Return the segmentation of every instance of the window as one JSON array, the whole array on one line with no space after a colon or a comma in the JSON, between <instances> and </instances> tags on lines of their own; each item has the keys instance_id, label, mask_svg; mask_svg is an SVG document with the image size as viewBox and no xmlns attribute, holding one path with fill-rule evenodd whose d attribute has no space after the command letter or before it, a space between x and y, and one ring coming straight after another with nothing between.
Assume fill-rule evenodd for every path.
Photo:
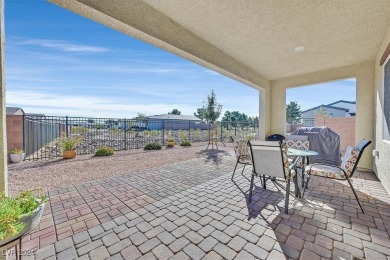
<instances>
[{"instance_id":1,"label":"window","mask_svg":"<svg viewBox=\"0 0 390 260\"><path fill-rule=\"evenodd\" d=\"M384 139L389 140L390 140L390 60L389 58L386 64L385 63L384 72L384 100L383 98L384 106L384 124L383 135Z\"/></svg>"}]
</instances>

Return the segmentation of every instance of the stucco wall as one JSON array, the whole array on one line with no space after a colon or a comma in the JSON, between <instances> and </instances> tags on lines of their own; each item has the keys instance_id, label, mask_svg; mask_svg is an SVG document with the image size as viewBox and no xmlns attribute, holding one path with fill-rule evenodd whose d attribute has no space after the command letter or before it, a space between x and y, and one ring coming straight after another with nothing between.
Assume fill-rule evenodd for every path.
<instances>
[{"instance_id":1,"label":"stucco wall","mask_svg":"<svg viewBox=\"0 0 390 260\"><path fill-rule=\"evenodd\" d=\"M379 65L379 62L384 52L390 41L390 29L389 29L377 55L375 62L375 85L376 111L375 116L376 114L375 131L376 131L375 138L376 144L375 149L379 151L379 156L374 158L374 169L378 177L389 193L390 191L390 141L383 140L384 134L383 135L385 122L383 113L384 103L383 97L384 89L384 75L383 71L384 67Z\"/></svg>"}]
</instances>

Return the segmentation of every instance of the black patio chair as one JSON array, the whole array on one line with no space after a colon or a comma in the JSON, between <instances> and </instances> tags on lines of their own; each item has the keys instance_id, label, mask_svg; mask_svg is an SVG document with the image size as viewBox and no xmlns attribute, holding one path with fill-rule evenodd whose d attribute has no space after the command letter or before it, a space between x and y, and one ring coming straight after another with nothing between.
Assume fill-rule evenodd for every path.
<instances>
[{"instance_id":1,"label":"black patio chair","mask_svg":"<svg viewBox=\"0 0 390 260\"><path fill-rule=\"evenodd\" d=\"M307 165L305 168L305 173L307 177L305 188L307 189L310 178L312 175L333 179L342 180L346 180L351 188L356 199L363 213L364 211L359 199L352 184L350 180L354 173L365 148L371 143L371 141L363 139L358 144L356 147L350 146L347 149L345 154L341 160L341 162L337 162L333 160L321 159L317 159L315 163ZM338 164L336 165L326 164L329 163ZM322 161L326 163L320 163L319 161Z\"/></svg>"}]
</instances>

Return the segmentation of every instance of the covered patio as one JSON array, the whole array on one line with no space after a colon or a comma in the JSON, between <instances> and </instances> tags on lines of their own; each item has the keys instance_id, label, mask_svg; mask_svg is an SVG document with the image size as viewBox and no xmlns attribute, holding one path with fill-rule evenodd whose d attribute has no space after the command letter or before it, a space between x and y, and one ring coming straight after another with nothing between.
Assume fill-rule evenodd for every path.
<instances>
[{"instance_id":1,"label":"covered patio","mask_svg":"<svg viewBox=\"0 0 390 260\"><path fill-rule=\"evenodd\" d=\"M262 188L257 178L252 203L248 202L250 167L242 175L236 174L234 181L230 180L235 161L231 147L222 156L198 158L161 167L128 173L122 176L86 183L50 192L50 201L39 227L23 241L23 250L37 250L31 259L112 259L296 259L349 259L353 256L368 259L387 259L390 255L389 223L390 207L390 197L376 177L371 173L359 172L352 178L366 213L362 213L347 183L313 177L304 199L291 198L289 214L284 214L284 203L285 183L281 181L276 185L269 183L267 191Z\"/></svg>"}]
</instances>

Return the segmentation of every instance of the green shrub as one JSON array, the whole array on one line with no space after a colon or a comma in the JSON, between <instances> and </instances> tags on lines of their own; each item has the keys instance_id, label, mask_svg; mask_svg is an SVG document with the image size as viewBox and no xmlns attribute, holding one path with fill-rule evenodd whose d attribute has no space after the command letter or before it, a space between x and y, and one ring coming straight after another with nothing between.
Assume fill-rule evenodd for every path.
<instances>
[{"instance_id":1,"label":"green shrub","mask_svg":"<svg viewBox=\"0 0 390 260\"><path fill-rule=\"evenodd\" d=\"M84 134L88 133L89 129L90 128L79 126L75 126L71 128L71 133L74 134Z\"/></svg>"},{"instance_id":2,"label":"green shrub","mask_svg":"<svg viewBox=\"0 0 390 260\"><path fill-rule=\"evenodd\" d=\"M95 152L95 156L110 156L114 154L114 152L112 148L105 146L104 146L100 148Z\"/></svg>"},{"instance_id":3,"label":"green shrub","mask_svg":"<svg viewBox=\"0 0 390 260\"><path fill-rule=\"evenodd\" d=\"M77 146L81 143L83 139L80 137L66 137L66 135L64 134L59 138L58 138L57 142L60 147L62 151L70 151L76 149Z\"/></svg>"},{"instance_id":4,"label":"green shrub","mask_svg":"<svg viewBox=\"0 0 390 260\"><path fill-rule=\"evenodd\" d=\"M183 140L180 145L181 146L188 147L186 146L191 146L191 145L190 141L186 140Z\"/></svg>"},{"instance_id":5,"label":"green shrub","mask_svg":"<svg viewBox=\"0 0 390 260\"><path fill-rule=\"evenodd\" d=\"M26 216L30 214L42 204L47 201L47 195L35 195L31 190L27 190L20 193L18 197L8 197L3 194L5 193L0 193L0 240L14 235L21 231L24 228L25 224L20 221L21 216Z\"/></svg>"},{"instance_id":6,"label":"green shrub","mask_svg":"<svg viewBox=\"0 0 390 260\"><path fill-rule=\"evenodd\" d=\"M12 154L22 154L24 151L21 149L14 149L9 152Z\"/></svg>"},{"instance_id":7,"label":"green shrub","mask_svg":"<svg viewBox=\"0 0 390 260\"><path fill-rule=\"evenodd\" d=\"M145 145L144 150L160 150L162 149L162 145L157 143L149 143Z\"/></svg>"}]
</instances>

